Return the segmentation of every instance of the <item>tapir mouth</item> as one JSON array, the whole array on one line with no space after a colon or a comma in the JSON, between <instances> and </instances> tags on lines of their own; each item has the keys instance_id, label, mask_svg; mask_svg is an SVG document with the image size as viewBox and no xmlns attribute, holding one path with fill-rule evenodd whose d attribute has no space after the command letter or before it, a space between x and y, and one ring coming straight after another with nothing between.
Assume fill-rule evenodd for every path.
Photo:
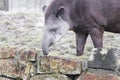
<instances>
[{"instance_id":1,"label":"tapir mouth","mask_svg":"<svg viewBox=\"0 0 120 80\"><path fill-rule=\"evenodd\" d=\"M48 55L48 45L44 42L42 42L42 47L43 53L44 55Z\"/></svg>"},{"instance_id":2,"label":"tapir mouth","mask_svg":"<svg viewBox=\"0 0 120 80\"><path fill-rule=\"evenodd\" d=\"M45 38L45 36L42 41L42 47L43 53L44 55L48 55L49 51L49 47L53 45L54 43L54 39L49 37Z\"/></svg>"}]
</instances>

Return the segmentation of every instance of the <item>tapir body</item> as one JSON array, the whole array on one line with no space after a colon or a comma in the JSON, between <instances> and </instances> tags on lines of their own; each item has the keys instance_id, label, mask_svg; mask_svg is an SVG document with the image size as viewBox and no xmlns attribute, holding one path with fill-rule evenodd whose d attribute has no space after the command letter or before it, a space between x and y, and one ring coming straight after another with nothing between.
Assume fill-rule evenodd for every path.
<instances>
[{"instance_id":1,"label":"tapir body","mask_svg":"<svg viewBox=\"0 0 120 80\"><path fill-rule=\"evenodd\" d=\"M88 36L89 34L93 42L95 48L102 48L103 46L103 35L104 31L112 32L116 33L120 33L120 0L53 0L47 8L45 12L45 25L44 32L42 40L42 47L44 55L48 55L49 52L48 51L50 46L60 39L68 30L71 30L75 32L76 34L76 44L77 56L81 56L83 54L84 48L84 47Z\"/></svg>"}]
</instances>

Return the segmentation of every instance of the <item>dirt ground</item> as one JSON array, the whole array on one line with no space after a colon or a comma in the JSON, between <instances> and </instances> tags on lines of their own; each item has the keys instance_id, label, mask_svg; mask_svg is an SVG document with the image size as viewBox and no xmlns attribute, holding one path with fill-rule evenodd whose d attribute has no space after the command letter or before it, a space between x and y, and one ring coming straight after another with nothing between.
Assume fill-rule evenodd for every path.
<instances>
[{"instance_id":1,"label":"dirt ground","mask_svg":"<svg viewBox=\"0 0 120 80\"><path fill-rule=\"evenodd\" d=\"M42 53L41 45L41 41L43 26L43 16L39 14L27 14L19 13L15 14L9 13L10 14L5 14L1 12L0 13L0 47L12 46L21 47L34 48L40 51L41 55ZM68 31L68 33L57 43L52 47L50 49L51 54L53 51L56 54L70 54L75 55L76 53L76 46L75 35L72 31ZM104 47L109 48L120 48L120 34L117 34L105 32L104 37ZM90 37L89 37L86 44L85 53L91 52L93 47L93 45Z\"/></svg>"}]
</instances>

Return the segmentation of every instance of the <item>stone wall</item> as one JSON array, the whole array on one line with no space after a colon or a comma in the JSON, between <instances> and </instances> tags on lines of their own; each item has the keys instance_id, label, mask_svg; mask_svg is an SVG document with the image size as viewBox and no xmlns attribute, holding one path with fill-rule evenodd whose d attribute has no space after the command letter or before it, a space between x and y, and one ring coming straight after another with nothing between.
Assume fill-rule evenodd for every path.
<instances>
[{"instance_id":1,"label":"stone wall","mask_svg":"<svg viewBox=\"0 0 120 80\"><path fill-rule=\"evenodd\" d=\"M5 48L0 48L0 80L120 80L120 62L119 58L117 58L116 54L120 52L118 49L96 49L92 52L91 53L90 57L86 56L77 57L73 56L75 57L66 56L68 57L62 56L40 56L39 53L40 55L39 51L36 50L31 48L32 49L23 48L21 49L14 47L11 48L9 47Z\"/></svg>"}]
</instances>

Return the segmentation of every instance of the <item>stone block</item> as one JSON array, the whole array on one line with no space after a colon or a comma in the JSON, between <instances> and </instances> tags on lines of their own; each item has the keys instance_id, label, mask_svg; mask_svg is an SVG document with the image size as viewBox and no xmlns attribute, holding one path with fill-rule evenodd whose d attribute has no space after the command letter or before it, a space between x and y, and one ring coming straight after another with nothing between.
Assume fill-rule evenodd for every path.
<instances>
[{"instance_id":1,"label":"stone block","mask_svg":"<svg viewBox=\"0 0 120 80\"><path fill-rule=\"evenodd\" d=\"M38 68L37 73L50 73L50 57L48 56L40 56L37 61L37 66Z\"/></svg>"},{"instance_id":2,"label":"stone block","mask_svg":"<svg viewBox=\"0 0 120 80\"><path fill-rule=\"evenodd\" d=\"M8 48L0 48L0 59L3 59L14 58L16 53L17 49L16 47L11 48L7 47Z\"/></svg>"},{"instance_id":3,"label":"stone block","mask_svg":"<svg viewBox=\"0 0 120 80\"><path fill-rule=\"evenodd\" d=\"M36 61L36 58L37 54L35 49L31 49L23 48L21 49L19 49L16 53L16 58L17 58L24 61Z\"/></svg>"},{"instance_id":4,"label":"stone block","mask_svg":"<svg viewBox=\"0 0 120 80\"><path fill-rule=\"evenodd\" d=\"M60 64L59 68L60 66L60 73L73 75L78 74L80 74L82 70L82 63L80 61L68 59L61 59Z\"/></svg>"},{"instance_id":5,"label":"stone block","mask_svg":"<svg viewBox=\"0 0 120 80\"><path fill-rule=\"evenodd\" d=\"M0 59L8 59L13 58L25 61L36 61L36 59L37 53L35 49L29 49L25 48L19 49L16 47L10 47L12 48L8 47L6 48L0 48Z\"/></svg>"},{"instance_id":6,"label":"stone block","mask_svg":"<svg viewBox=\"0 0 120 80\"><path fill-rule=\"evenodd\" d=\"M21 78L27 80L25 79L29 78L30 74L30 71L32 64L24 61L10 60L0 60L0 75L7 76L5 77L17 78Z\"/></svg>"},{"instance_id":7,"label":"stone block","mask_svg":"<svg viewBox=\"0 0 120 80\"><path fill-rule=\"evenodd\" d=\"M87 72L83 72L81 76L80 74L80 77L76 80L120 80L120 77L114 74L106 73L107 74L101 73L95 73Z\"/></svg>"},{"instance_id":8,"label":"stone block","mask_svg":"<svg viewBox=\"0 0 120 80\"><path fill-rule=\"evenodd\" d=\"M70 74L71 75L80 74L82 70L82 65L81 64L83 63L78 60L75 60L67 58L56 57L48 56L42 56L38 58L38 65L37 63L38 69L38 73L55 73Z\"/></svg>"},{"instance_id":9,"label":"stone block","mask_svg":"<svg viewBox=\"0 0 120 80\"><path fill-rule=\"evenodd\" d=\"M1 77L0 77L0 80L12 80L7 78Z\"/></svg>"},{"instance_id":10,"label":"stone block","mask_svg":"<svg viewBox=\"0 0 120 80\"><path fill-rule=\"evenodd\" d=\"M30 66L29 72L30 76L31 77L36 75L37 73L37 67L36 63L32 63Z\"/></svg>"},{"instance_id":11,"label":"stone block","mask_svg":"<svg viewBox=\"0 0 120 80\"><path fill-rule=\"evenodd\" d=\"M31 78L30 80L70 80L66 75L58 74L52 74L50 75L38 75Z\"/></svg>"},{"instance_id":12,"label":"stone block","mask_svg":"<svg viewBox=\"0 0 120 80\"><path fill-rule=\"evenodd\" d=\"M102 69L111 70L115 70L118 66L117 62L117 58L116 58L115 54L117 50L115 49L110 49L106 50L102 49L97 49L93 51L92 56L93 56L93 60L89 61L88 62L88 66L89 68Z\"/></svg>"}]
</instances>

